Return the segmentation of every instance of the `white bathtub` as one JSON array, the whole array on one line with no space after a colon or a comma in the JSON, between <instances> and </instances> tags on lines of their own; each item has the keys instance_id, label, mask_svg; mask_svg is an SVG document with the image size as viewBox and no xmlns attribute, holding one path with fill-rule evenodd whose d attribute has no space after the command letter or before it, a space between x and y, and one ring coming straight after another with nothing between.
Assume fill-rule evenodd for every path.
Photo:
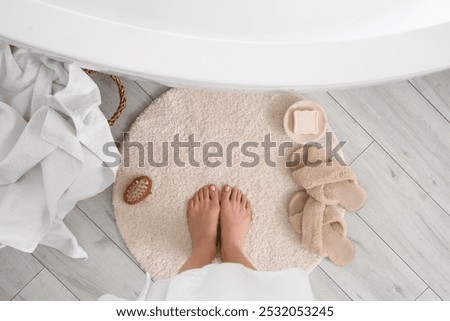
<instances>
[{"instance_id":1,"label":"white bathtub","mask_svg":"<svg viewBox=\"0 0 450 321\"><path fill-rule=\"evenodd\" d=\"M450 67L450 0L159 0L0 0L0 37L16 44L29 47L53 56L76 62L83 67L146 78L174 86L199 86L244 89L284 89L309 90L366 85L416 76Z\"/></svg>"}]
</instances>

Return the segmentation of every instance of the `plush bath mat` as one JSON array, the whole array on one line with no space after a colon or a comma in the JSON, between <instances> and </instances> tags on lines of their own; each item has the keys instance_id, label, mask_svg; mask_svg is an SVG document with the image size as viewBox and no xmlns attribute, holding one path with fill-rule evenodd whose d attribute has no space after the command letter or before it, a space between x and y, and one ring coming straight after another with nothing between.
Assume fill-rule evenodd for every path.
<instances>
[{"instance_id":1,"label":"plush bath mat","mask_svg":"<svg viewBox=\"0 0 450 321\"><path fill-rule=\"evenodd\" d=\"M287 214L287 207L290 196L299 188L286 165L287 154L299 146L292 145L283 128L283 116L289 106L303 97L296 94L257 94L223 93L194 90L172 89L153 102L137 119L130 129L129 138L120 146L123 158L114 187L113 202L116 220L121 234L131 252L144 269L157 279L174 276L192 251L186 218L187 201L196 190L206 184L238 186L250 198L254 210L252 226L246 241L245 252L257 269L268 271L296 267L312 270L322 259L301 246L299 237L290 224ZM149 176L153 181L152 192L145 200L134 205L128 205L123 200L123 194L128 185L134 178L143 175Z\"/></svg>"}]
</instances>

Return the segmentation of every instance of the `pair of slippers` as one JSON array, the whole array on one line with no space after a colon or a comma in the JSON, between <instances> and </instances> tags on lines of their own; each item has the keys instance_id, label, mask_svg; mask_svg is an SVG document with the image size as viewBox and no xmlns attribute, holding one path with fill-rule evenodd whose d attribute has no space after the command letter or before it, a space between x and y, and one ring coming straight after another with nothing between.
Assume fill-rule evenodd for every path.
<instances>
[{"instance_id":1,"label":"pair of slippers","mask_svg":"<svg viewBox=\"0 0 450 321\"><path fill-rule=\"evenodd\" d=\"M293 154L307 155L308 161L315 164L314 166L305 166L305 161L293 170L293 176L302 189L293 194L289 202L288 209L289 220L296 231L301 235L303 244L315 253L321 256L327 257L336 264L342 266L346 265L352 261L355 255L355 250L353 244L346 236L347 228L344 218L345 210L355 212L363 206L367 197L365 190L358 184L356 176L349 167L335 159L326 159L326 153L324 149L309 148L306 154L301 148Z\"/></svg>"}]
</instances>

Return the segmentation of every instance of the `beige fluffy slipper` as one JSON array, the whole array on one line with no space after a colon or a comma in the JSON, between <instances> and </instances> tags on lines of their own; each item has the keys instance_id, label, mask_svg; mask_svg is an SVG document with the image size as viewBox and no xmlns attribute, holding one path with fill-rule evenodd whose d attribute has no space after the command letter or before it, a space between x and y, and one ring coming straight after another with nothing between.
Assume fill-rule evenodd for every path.
<instances>
[{"instance_id":1,"label":"beige fluffy slipper","mask_svg":"<svg viewBox=\"0 0 450 321\"><path fill-rule=\"evenodd\" d=\"M328 205L339 205L352 212L359 210L365 203L367 195L364 189L358 184L356 176L348 166L342 165L335 159L327 160L325 150L309 147L307 154L307 158L310 163L317 162L317 166L305 166L302 164L293 171L293 176L302 188L306 190L308 194L321 203ZM302 154L302 147L293 154L299 153Z\"/></svg>"},{"instance_id":2,"label":"beige fluffy slipper","mask_svg":"<svg viewBox=\"0 0 450 321\"><path fill-rule=\"evenodd\" d=\"M345 210L337 206L331 206L323 204L317 201L304 190L295 193L291 198L288 205L288 213L290 222L295 230L301 235L302 244L312 250L319 255L327 257L336 264L342 266L346 265L352 261L355 255L355 250L353 245L350 240L346 237L346 224L344 218Z\"/></svg>"}]
</instances>

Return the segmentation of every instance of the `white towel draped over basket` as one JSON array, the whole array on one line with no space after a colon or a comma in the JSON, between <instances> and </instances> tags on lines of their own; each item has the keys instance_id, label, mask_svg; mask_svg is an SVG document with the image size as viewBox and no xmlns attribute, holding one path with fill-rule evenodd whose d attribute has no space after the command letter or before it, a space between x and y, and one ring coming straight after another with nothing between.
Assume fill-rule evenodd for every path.
<instances>
[{"instance_id":1,"label":"white towel draped over basket","mask_svg":"<svg viewBox=\"0 0 450 321\"><path fill-rule=\"evenodd\" d=\"M114 142L107 121L99 108L101 99L98 87L80 68L74 65L55 61L29 51L16 48L0 42L0 245L8 246L27 252L33 252L39 243L53 247L73 258L87 258L87 253L79 246L75 237L63 222L64 217L72 210L78 201L96 195L112 184L115 178L116 167L105 167L104 163L112 160L103 153L104 144Z\"/></svg>"}]
</instances>

